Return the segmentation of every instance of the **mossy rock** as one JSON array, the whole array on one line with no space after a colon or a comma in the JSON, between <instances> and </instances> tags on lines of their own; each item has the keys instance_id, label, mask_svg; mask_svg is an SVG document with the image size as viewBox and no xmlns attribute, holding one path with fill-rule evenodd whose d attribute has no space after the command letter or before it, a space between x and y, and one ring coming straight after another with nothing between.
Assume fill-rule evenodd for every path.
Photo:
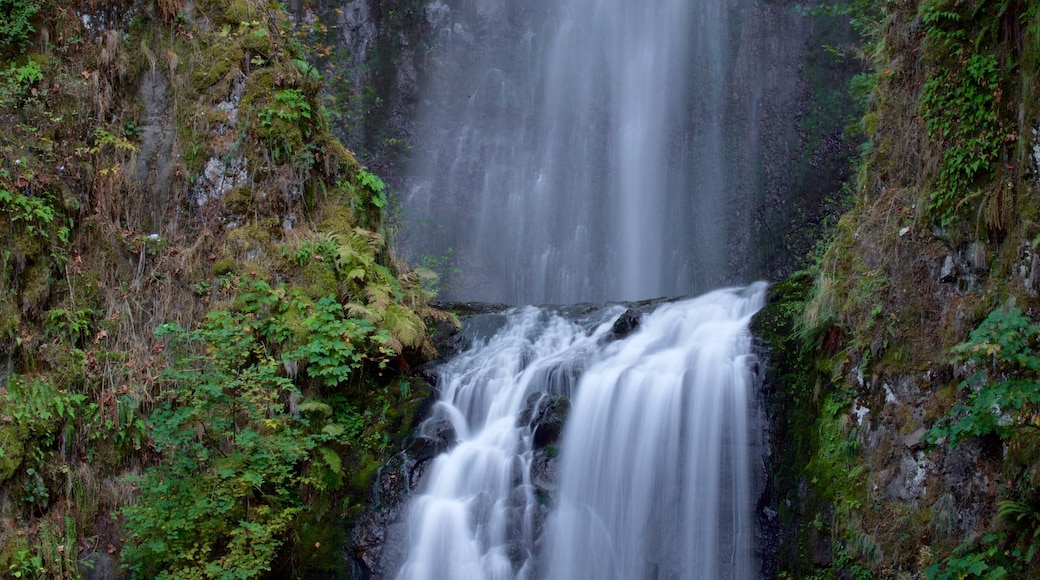
<instances>
[{"instance_id":1,"label":"mossy rock","mask_svg":"<svg viewBox=\"0 0 1040 580\"><path fill-rule=\"evenodd\" d=\"M18 471L23 459L24 453L23 435L17 427L13 425L0 425L0 484L5 483L9 479Z\"/></svg>"},{"instance_id":2,"label":"mossy rock","mask_svg":"<svg viewBox=\"0 0 1040 580\"><path fill-rule=\"evenodd\" d=\"M319 231L331 234L348 234L352 232L357 223L355 216L351 208L343 204L334 204L326 209L325 217L319 225Z\"/></svg>"},{"instance_id":3,"label":"mossy rock","mask_svg":"<svg viewBox=\"0 0 1040 580\"><path fill-rule=\"evenodd\" d=\"M245 22L262 21L266 21L266 15L261 4L253 0L231 0L224 11L223 16L225 22L234 25Z\"/></svg>"},{"instance_id":4,"label":"mossy rock","mask_svg":"<svg viewBox=\"0 0 1040 580\"><path fill-rule=\"evenodd\" d=\"M796 325L796 321L800 319L806 303L811 294L815 281L810 272L800 271L773 285L769 291L766 304L752 319L751 328L754 333L762 338L771 349L781 348L792 338Z\"/></svg>"},{"instance_id":5,"label":"mossy rock","mask_svg":"<svg viewBox=\"0 0 1040 580\"><path fill-rule=\"evenodd\" d=\"M316 260L310 260L303 268L301 284L304 295L314 300L327 296L335 296L338 292L338 282L335 273L323 262Z\"/></svg>"},{"instance_id":6,"label":"mossy rock","mask_svg":"<svg viewBox=\"0 0 1040 580\"><path fill-rule=\"evenodd\" d=\"M246 26L242 32L242 45L245 50L254 53L258 53L265 56L270 56L273 51L273 44L272 35L266 27L262 26Z\"/></svg>"},{"instance_id":7,"label":"mossy rock","mask_svg":"<svg viewBox=\"0 0 1040 580\"><path fill-rule=\"evenodd\" d=\"M233 189L225 194L222 201L228 211L238 214L245 214L249 213L253 201L252 188L248 186L241 186Z\"/></svg>"},{"instance_id":8,"label":"mossy rock","mask_svg":"<svg viewBox=\"0 0 1040 580\"><path fill-rule=\"evenodd\" d=\"M240 39L228 38L209 45L205 50L199 64L195 69L192 80L192 87L195 92L202 93L220 81L235 68L240 66L245 57L245 50Z\"/></svg>"},{"instance_id":9,"label":"mossy rock","mask_svg":"<svg viewBox=\"0 0 1040 580\"><path fill-rule=\"evenodd\" d=\"M40 309L50 292L50 270L44 262L36 262L29 265L22 274L19 292L23 310Z\"/></svg>"},{"instance_id":10,"label":"mossy rock","mask_svg":"<svg viewBox=\"0 0 1040 580\"><path fill-rule=\"evenodd\" d=\"M214 261L212 268L212 274L215 276L222 276L234 272L235 268L235 259L226 256Z\"/></svg>"},{"instance_id":11,"label":"mossy rock","mask_svg":"<svg viewBox=\"0 0 1040 580\"><path fill-rule=\"evenodd\" d=\"M323 148L326 156L330 161L331 168L335 175L346 176L355 176L361 167L352 153L341 143L337 140L333 139L328 139L324 144Z\"/></svg>"}]
</instances>

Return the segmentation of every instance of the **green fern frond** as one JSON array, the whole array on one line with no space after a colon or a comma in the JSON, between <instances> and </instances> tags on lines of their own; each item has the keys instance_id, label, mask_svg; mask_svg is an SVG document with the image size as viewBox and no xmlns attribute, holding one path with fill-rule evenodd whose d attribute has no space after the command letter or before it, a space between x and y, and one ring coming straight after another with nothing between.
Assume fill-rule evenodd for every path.
<instances>
[{"instance_id":1,"label":"green fern frond","mask_svg":"<svg viewBox=\"0 0 1040 580\"><path fill-rule=\"evenodd\" d=\"M391 289L387 286L370 284L366 289L367 306L372 310L381 313L385 313L388 308L393 302L391 294ZM380 318L382 318L382 314L379 314Z\"/></svg>"},{"instance_id":2,"label":"green fern frond","mask_svg":"<svg viewBox=\"0 0 1040 580\"><path fill-rule=\"evenodd\" d=\"M374 322L379 322L372 310L361 304L351 302L344 305L344 310L349 317L354 318L360 318L370 320Z\"/></svg>"},{"instance_id":3,"label":"green fern frond","mask_svg":"<svg viewBox=\"0 0 1040 580\"><path fill-rule=\"evenodd\" d=\"M398 304L390 304L386 309L386 314L381 325L405 348L419 349L425 352L429 349L426 325L413 310Z\"/></svg>"}]
</instances>

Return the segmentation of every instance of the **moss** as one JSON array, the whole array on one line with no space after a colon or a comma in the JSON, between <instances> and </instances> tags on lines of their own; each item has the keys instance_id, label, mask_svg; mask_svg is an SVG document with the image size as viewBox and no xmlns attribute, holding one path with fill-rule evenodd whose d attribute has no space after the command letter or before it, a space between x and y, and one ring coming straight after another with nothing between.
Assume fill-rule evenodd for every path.
<instances>
[{"instance_id":1,"label":"moss","mask_svg":"<svg viewBox=\"0 0 1040 580\"><path fill-rule=\"evenodd\" d=\"M766 403L769 415L775 418L772 434L773 443L771 501L778 508L783 524L783 545L779 557L782 569L809 573L812 568L812 554L823 541L816 526L828 518L819 515L828 508L815 493L806 476L807 468L819 445L817 421L820 413L814 394L816 375L813 371L813 353L798 331L806 305L812 293L815 281L811 273L802 271L777 283L771 288L765 305L752 319L751 327L756 336L762 339L767 356Z\"/></svg>"},{"instance_id":2,"label":"moss","mask_svg":"<svg viewBox=\"0 0 1040 580\"><path fill-rule=\"evenodd\" d=\"M356 456L355 470L349 474L349 478L348 482L351 489L355 491L355 495L361 497L366 496L375 480L376 475L383 464L384 459L373 456L370 452L364 451Z\"/></svg>"},{"instance_id":3,"label":"moss","mask_svg":"<svg viewBox=\"0 0 1040 580\"><path fill-rule=\"evenodd\" d=\"M15 425L0 425L0 484L4 483L16 473L21 465L24 453L24 446L22 439L25 435Z\"/></svg>"},{"instance_id":4,"label":"moss","mask_svg":"<svg viewBox=\"0 0 1040 580\"><path fill-rule=\"evenodd\" d=\"M240 33L242 36L242 45L245 50L254 53L258 53L266 56L271 55L274 47L271 34L265 26L254 26L240 25Z\"/></svg>"},{"instance_id":5,"label":"moss","mask_svg":"<svg viewBox=\"0 0 1040 580\"><path fill-rule=\"evenodd\" d=\"M235 268L235 259L228 257L224 257L214 261L212 268L212 274L215 276L222 276L233 272Z\"/></svg>"},{"instance_id":6,"label":"moss","mask_svg":"<svg viewBox=\"0 0 1040 580\"><path fill-rule=\"evenodd\" d=\"M353 230L356 225L356 220L354 214L348 206L339 203L335 203L328 207L327 206L324 218L319 225L319 231L332 234L348 234Z\"/></svg>"},{"instance_id":7,"label":"moss","mask_svg":"<svg viewBox=\"0 0 1040 580\"><path fill-rule=\"evenodd\" d=\"M325 142L324 150L327 157L330 161L331 168L336 175L354 176L361 167L352 153L348 151L344 145L337 140L330 139Z\"/></svg>"},{"instance_id":8,"label":"moss","mask_svg":"<svg viewBox=\"0 0 1040 580\"><path fill-rule=\"evenodd\" d=\"M213 42L205 48L198 64L195 68L192 80L192 88L195 93L203 93L222 79L234 68L242 65L245 57L245 51L241 42L229 38L221 42Z\"/></svg>"},{"instance_id":9,"label":"moss","mask_svg":"<svg viewBox=\"0 0 1040 580\"><path fill-rule=\"evenodd\" d=\"M261 20L266 20L266 15L258 3L253 0L231 0L224 11L223 16L225 22L234 25L245 22L249 22Z\"/></svg>"},{"instance_id":10,"label":"moss","mask_svg":"<svg viewBox=\"0 0 1040 580\"><path fill-rule=\"evenodd\" d=\"M923 419L925 425L930 426L940 419L947 416L952 409L957 399L957 388L953 385L945 385L935 391L925 404Z\"/></svg>"},{"instance_id":11,"label":"moss","mask_svg":"<svg viewBox=\"0 0 1040 580\"><path fill-rule=\"evenodd\" d=\"M238 214L247 214L251 207L253 201L252 188L249 186L241 186L233 189L223 196L223 201L226 209L231 212Z\"/></svg>"},{"instance_id":12,"label":"moss","mask_svg":"<svg viewBox=\"0 0 1040 580\"><path fill-rule=\"evenodd\" d=\"M335 273L323 262L315 260L311 260L304 265L301 280L302 291L310 298L316 300L324 296L337 295L338 282Z\"/></svg>"},{"instance_id":13,"label":"moss","mask_svg":"<svg viewBox=\"0 0 1040 580\"><path fill-rule=\"evenodd\" d=\"M50 272L47 264L40 262L35 262L27 266L22 275L19 292L23 310L37 310L41 309L50 291Z\"/></svg>"}]
</instances>

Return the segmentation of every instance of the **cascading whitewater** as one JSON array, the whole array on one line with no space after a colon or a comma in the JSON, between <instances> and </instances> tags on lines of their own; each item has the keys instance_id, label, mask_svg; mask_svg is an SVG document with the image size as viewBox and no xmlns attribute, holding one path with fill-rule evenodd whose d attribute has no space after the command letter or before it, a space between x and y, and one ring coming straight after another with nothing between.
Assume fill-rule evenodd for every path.
<instances>
[{"instance_id":1,"label":"cascading whitewater","mask_svg":"<svg viewBox=\"0 0 1040 580\"><path fill-rule=\"evenodd\" d=\"M468 579L525 577L530 574L535 541L535 516L539 508L530 484L531 441L532 433L529 425L518 424L518 418L531 393L550 391L563 396L571 395L574 374L556 371L582 364L595 354L598 340L610 329L609 324L596 324L593 332L550 311L529 307L508 313L508 324L489 340L480 342L439 369L441 396L426 424L450 424L458 444L435 459L422 494L413 500L409 520L409 557L397 577L404 580Z\"/></svg>"},{"instance_id":2,"label":"cascading whitewater","mask_svg":"<svg viewBox=\"0 0 1040 580\"><path fill-rule=\"evenodd\" d=\"M717 291L688 302L662 306L646 319L640 332L622 343L582 377L564 438L561 488L550 534L549 578L563 580L575 578L645 579L649 578L748 579L758 574L753 558L752 481L753 386L749 320L764 302L765 284L757 284L742 291Z\"/></svg>"},{"instance_id":3,"label":"cascading whitewater","mask_svg":"<svg viewBox=\"0 0 1040 580\"><path fill-rule=\"evenodd\" d=\"M748 279L753 216L767 188L785 184L786 161L764 168L764 159L784 158L796 150L797 73L805 28L789 9L745 0L430 0L422 15L434 33L401 209L407 235L399 240L413 263L450 256L454 269L442 298L527 304L640 299L702 292L731 280ZM757 572L752 553L747 319L763 300L761 285L742 291L721 291L658 309L632 337L600 346L606 325L568 322L552 310L526 308L511 313L504 329L442 368L441 397L428 424L451 425L458 444L434 460L409 511L407 562L386 565L402 579L487 578L750 578ZM539 391L576 394L559 458L560 488L549 493L532 480L531 464L545 457L532 448L532 429L521 417ZM555 377L561 384L546 386L543 377ZM790 117L790 123L762 120Z\"/></svg>"},{"instance_id":4,"label":"cascading whitewater","mask_svg":"<svg viewBox=\"0 0 1040 580\"><path fill-rule=\"evenodd\" d=\"M450 421L459 444L437 458L410 510L408 558L397 578L415 580L501 578L752 578L756 572L752 548L751 487L752 377L748 321L764 300L764 283L743 290L718 290L699 298L659 306L628 338L603 344L619 309L608 309L585 321L570 322L554 311L529 307L508 314L508 323L492 337L456 357L441 370L442 395L429 422ZM560 487L544 538L539 514L542 509L531 480L531 425L517 418L536 392L574 397L560 458Z\"/></svg>"}]
</instances>

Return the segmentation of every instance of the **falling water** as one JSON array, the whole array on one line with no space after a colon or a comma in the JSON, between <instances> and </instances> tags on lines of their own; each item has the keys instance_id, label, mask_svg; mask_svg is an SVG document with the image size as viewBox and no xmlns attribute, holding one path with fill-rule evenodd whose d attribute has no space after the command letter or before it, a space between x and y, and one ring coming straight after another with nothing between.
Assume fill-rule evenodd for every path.
<instances>
[{"instance_id":1,"label":"falling water","mask_svg":"<svg viewBox=\"0 0 1040 580\"><path fill-rule=\"evenodd\" d=\"M414 580L503 578L528 577L532 569L536 516L539 509L530 480L530 465L532 458L532 428L517 420L531 394L544 393L570 397L574 381L581 367L596 354L598 341L611 328L602 317L621 313L609 310L591 322L595 330L587 333L586 326L565 320L559 313L528 306L508 314L508 322L496 335L454 358L440 370L441 397L426 425L449 423L459 444L434 460L423 494L414 500L410 517L409 558L397 578Z\"/></svg>"},{"instance_id":2,"label":"falling water","mask_svg":"<svg viewBox=\"0 0 1040 580\"><path fill-rule=\"evenodd\" d=\"M644 318L635 334L610 343L605 339L621 309L611 308L570 321L557 311L532 307L511 311L499 332L454 359L441 370L441 397L427 425L449 422L459 443L436 459L410 512L408 560L397 575L401 580L543 578L561 579L752 578L757 571L752 551L751 476L753 388L748 321L764 300L764 283L741 290L719 290L692 300L663 305ZM530 407L557 396L574 397L561 451L559 488L548 501L532 475L533 437ZM543 526L547 501L555 504L555 512Z\"/></svg>"},{"instance_id":3,"label":"falling water","mask_svg":"<svg viewBox=\"0 0 1040 580\"><path fill-rule=\"evenodd\" d=\"M629 300L698 293L748 277L750 222L768 175L763 158L785 156L793 126L762 121L790 114L803 31L796 17L748 0L431 0L421 15L434 33L408 180L403 194L404 245L413 263L451 258L444 298L526 304ZM622 310L608 308L574 318L557 309L524 307L498 317L501 327L440 369L440 400L422 429L451 432L454 443L422 474L407 516L407 545L389 566L401 580L497 578L752 578L758 573L752 546L752 392L747 320L763 301L764 287L760 283L743 290L724 290L661 307L645 317L635 335L612 341L611 322ZM563 396L574 398L558 459L538 446L533 417Z\"/></svg>"},{"instance_id":4,"label":"falling water","mask_svg":"<svg viewBox=\"0 0 1040 580\"><path fill-rule=\"evenodd\" d=\"M575 578L652 579L745 579L754 577L751 450L752 371L748 322L764 299L764 285L759 284L742 291L718 291L688 302L663 306L645 320L642 331L622 344L583 376L565 436L559 503L551 530L550 578L562 580Z\"/></svg>"},{"instance_id":5,"label":"falling water","mask_svg":"<svg viewBox=\"0 0 1040 580\"><path fill-rule=\"evenodd\" d=\"M477 0L447 3L437 0L426 9L426 19L437 31L430 82L424 88L411 181L403 203L408 234L403 243L413 262L449 255L455 271L444 298L527 304L640 299L662 296L695 294L747 276L750 215L764 184L763 115L784 110L793 119L801 25L791 15L765 26L752 0Z\"/></svg>"}]
</instances>

